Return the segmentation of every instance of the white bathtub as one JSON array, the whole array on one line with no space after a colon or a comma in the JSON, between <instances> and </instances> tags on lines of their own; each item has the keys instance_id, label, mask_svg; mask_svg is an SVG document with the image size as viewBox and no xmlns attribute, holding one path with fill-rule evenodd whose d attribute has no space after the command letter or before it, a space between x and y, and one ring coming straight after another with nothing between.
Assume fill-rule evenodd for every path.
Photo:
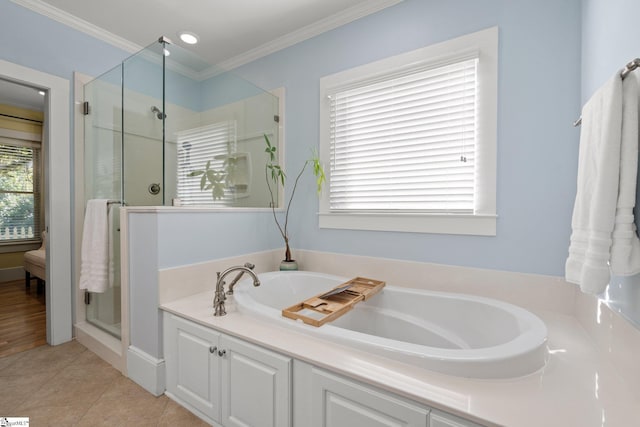
<instances>
[{"instance_id":1,"label":"white bathtub","mask_svg":"<svg viewBox=\"0 0 640 427\"><path fill-rule=\"evenodd\" d=\"M282 317L281 310L303 300L326 291L349 279L336 276L310 272L272 272L259 275L261 286L255 288L247 278L235 288L234 298L239 311L265 316L280 324L349 346L438 372L457 376L481 378L504 378L526 375L543 367L547 356L546 342L547 332L545 324L535 315L517 306L491 299L473 296L416 290L387 285L381 292L334 321L318 328Z\"/></svg>"}]
</instances>

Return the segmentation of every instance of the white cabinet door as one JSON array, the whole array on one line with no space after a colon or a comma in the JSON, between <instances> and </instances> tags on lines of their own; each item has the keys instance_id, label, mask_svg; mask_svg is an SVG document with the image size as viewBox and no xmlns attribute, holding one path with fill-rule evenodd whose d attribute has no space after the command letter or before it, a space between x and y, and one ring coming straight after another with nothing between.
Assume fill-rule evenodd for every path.
<instances>
[{"instance_id":1,"label":"white cabinet door","mask_svg":"<svg viewBox=\"0 0 640 427\"><path fill-rule=\"evenodd\" d=\"M226 427L291 427L291 359L273 352L231 337L223 335L220 341L220 348L224 353L221 359L222 412L222 424Z\"/></svg>"},{"instance_id":2,"label":"white cabinet door","mask_svg":"<svg viewBox=\"0 0 640 427\"><path fill-rule=\"evenodd\" d=\"M314 368L312 372L312 389L311 418L313 427L398 427L402 426L419 427L427 427L429 410L349 380Z\"/></svg>"},{"instance_id":3,"label":"white cabinet door","mask_svg":"<svg viewBox=\"0 0 640 427\"><path fill-rule=\"evenodd\" d=\"M220 421L220 391L218 378L220 374L220 358L217 354L217 350L220 334L212 329L206 328L165 312L164 331L167 392L186 403L215 421Z\"/></svg>"}]
</instances>

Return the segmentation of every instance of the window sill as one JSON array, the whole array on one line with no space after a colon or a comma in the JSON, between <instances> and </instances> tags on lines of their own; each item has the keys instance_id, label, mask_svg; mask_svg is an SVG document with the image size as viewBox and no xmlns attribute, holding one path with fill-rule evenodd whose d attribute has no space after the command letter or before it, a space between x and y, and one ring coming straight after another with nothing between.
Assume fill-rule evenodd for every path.
<instances>
[{"instance_id":1,"label":"window sill","mask_svg":"<svg viewBox=\"0 0 640 427\"><path fill-rule=\"evenodd\" d=\"M426 214L396 213L319 213L319 224L320 228L384 231L467 235L495 236L497 215L485 214Z\"/></svg>"},{"instance_id":2,"label":"window sill","mask_svg":"<svg viewBox=\"0 0 640 427\"><path fill-rule=\"evenodd\" d=\"M43 243L40 241L29 240L31 241L13 242L4 242L0 243L0 254L4 253L27 252L25 251L35 250L39 249Z\"/></svg>"}]
</instances>

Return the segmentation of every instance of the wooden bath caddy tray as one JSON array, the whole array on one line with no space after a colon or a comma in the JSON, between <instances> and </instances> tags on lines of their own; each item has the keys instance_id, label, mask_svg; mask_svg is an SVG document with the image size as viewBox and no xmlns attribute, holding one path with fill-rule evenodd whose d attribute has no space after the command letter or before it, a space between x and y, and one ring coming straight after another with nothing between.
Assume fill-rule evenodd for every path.
<instances>
[{"instance_id":1,"label":"wooden bath caddy tray","mask_svg":"<svg viewBox=\"0 0 640 427\"><path fill-rule=\"evenodd\" d=\"M368 278L356 277L338 286L327 292L310 298L304 301L282 310L282 316L296 320L301 320L307 324L318 327L341 316L351 309L354 305L363 300L366 300L377 293L385 286L385 282Z\"/></svg>"}]
</instances>

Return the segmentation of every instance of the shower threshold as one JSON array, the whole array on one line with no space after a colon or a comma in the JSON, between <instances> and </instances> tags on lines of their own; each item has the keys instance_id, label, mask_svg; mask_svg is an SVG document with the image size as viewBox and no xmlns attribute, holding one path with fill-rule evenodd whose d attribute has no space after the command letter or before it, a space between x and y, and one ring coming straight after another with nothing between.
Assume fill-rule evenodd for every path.
<instances>
[{"instance_id":1,"label":"shower threshold","mask_svg":"<svg viewBox=\"0 0 640 427\"><path fill-rule=\"evenodd\" d=\"M118 339L121 339L121 324L120 322L112 324L102 321L98 319L87 319L87 323L88 323L100 329Z\"/></svg>"}]
</instances>

